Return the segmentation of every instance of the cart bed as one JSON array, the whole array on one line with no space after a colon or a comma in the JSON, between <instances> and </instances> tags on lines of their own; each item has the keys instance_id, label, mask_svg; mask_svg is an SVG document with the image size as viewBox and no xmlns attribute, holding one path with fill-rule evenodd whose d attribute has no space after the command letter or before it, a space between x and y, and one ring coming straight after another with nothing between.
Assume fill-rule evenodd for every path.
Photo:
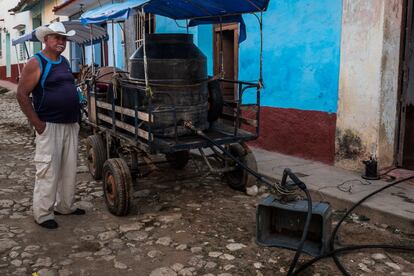
<instances>
[{"instance_id":1,"label":"cart bed","mask_svg":"<svg viewBox=\"0 0 414 276\"><path fill-rule=\"evenodd\" d=\"M163 153L172 152L183 150L187 150L199 148L203 148L211 146L209 142L195 134L193 135L183 136L176 138L166 138L154 137L153 146L159 151ZM221 124L217 124L215 127L204 131L204 135L205 134L219 144L227 144L253 140L257 138L256 135L242 129L238 129L238 132L235 136L233 127Z\"/></svg>"}]
</instances>

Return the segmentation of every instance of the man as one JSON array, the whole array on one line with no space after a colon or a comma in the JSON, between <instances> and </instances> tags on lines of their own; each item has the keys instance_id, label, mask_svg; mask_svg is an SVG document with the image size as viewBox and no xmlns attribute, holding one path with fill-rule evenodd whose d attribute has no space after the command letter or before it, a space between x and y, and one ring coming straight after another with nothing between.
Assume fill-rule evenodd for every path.
<instances>
[{"instance_id":1,"label":"man","mask_svg":"<svg viewBox=\"0 0 414 276\"><path fill-rule=\"evenodd\" d=\"M78 137L79 127L78 120L80 105L72 73L67 61L61 54L65 50L67 37L75 35L75 31L66 32L64 25L58 21L47 26L36 29L36 37L45 44L45 48L30 59L23 70L17 90L17 99L23 112L36 130L36 149L34 158L36 169L35 184L33 198L33 207L34 219L39 225L48 229L54 229L58 227L54 215L69 214L84 215L85 211L74 206L74 195L76 179ZM33 104L28 97L32 93Z\"/></svg>"}]
</instances>

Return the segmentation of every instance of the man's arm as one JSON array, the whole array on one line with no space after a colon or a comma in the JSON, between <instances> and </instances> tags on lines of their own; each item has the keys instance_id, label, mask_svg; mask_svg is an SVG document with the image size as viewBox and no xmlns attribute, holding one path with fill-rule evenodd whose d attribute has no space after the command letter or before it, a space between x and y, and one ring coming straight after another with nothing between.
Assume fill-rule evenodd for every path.
<instances>
[{"instance_id":1,"label":"man's arm","mask_svg":"<svg viewBox=\"0 0 414 276\"><path fill-rule=\"evenodd\" d=\"M46 123L40 120L38 116L34 110L29 96L36 86L39 81L41 72L40 71L40 66L36 58L31 58L28 62L23 69L22 73L17 89L17 99L22 111L27 117L30 122L34 127L39 134L43 133L46 126Z\"/></svg>"}]
</instances>

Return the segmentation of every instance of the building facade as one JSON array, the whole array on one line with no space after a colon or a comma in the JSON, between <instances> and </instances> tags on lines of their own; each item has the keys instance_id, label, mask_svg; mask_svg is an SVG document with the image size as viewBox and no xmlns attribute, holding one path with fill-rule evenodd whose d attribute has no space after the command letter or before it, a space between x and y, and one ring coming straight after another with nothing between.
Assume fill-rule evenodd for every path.
<instances>
[{"instance_id":1,"label":"building facade","mask_svg":"<svg viewBox=\"0 0 414 276\"><path fill-rule=\"evenodd\" d=\"M84 64L91 65L93 63L98 66L114 66L124 70L126 69L127 59L125 47L126 47L125 42L126 38L123 31L125 22L119 22L112 25L112 23L108 22L100 25L107 30L108 36L108 40L98 42L93 45L85 45L85 57ZM91 0L67 0L53 7L54 15L65 16L72 20L80 19L81 14L92 9L102 6L111 2L110 0L103 0L99 1ZM80 60L82 56L81 50L79 45L71 45L70 52L70 58L72 65L72 69L77 72L79 69ZM111 55L114 51L115 55Z\"/></svg>"},{"instance_id":2,"label":"building facade","mask_svg":"<svg viewBox=\"0 0 414 276\"><path fill-rule=\"evenodd\" d=\"M399 166L414 169L414 138L413 101L414 75L410 78L411 59L410 42L413 33L405 34L407 26L412 26L413 0L282 0L270 2L268 10L264 14L264 36L263 59L265 87L262 94L261 129L260 138L251 144L266 149L353 169L362 168L362 160L377 158L380 167ZM237 46L237 27L224 29L223 33L224 45L231 43L229 47L224 47L230 76L242 80L258 79L260 35L256 16L245 15L248 39ZM202 26L191 29L196 43L208 57L210 75L215 73L217 54L215 39L219 28ZM168 19L156 16L156 32L186 32L185 28L179 27L185 22L176 23ZM249 102L254 95L246 93L243 102Z\"/></svg>"},{"instance_id":3,"label":"building facade","mask_svg":"<svg viewBox=\"0 0 414 276\"><path fill-rule=\"evenodd\" d=\"M377 158L380 167L399 166L414 169L414 76L412 51L413 0L270 0L269 8L263 15L263 67L264 87L261 97L261 115L260 138L251 144L265 149L349 168L360 168L364 159ZM114 35L110 24L105 24L110 40L85 48L86 64L92 63L91 56L92 48L96 54L93 62L101 66L113 65L126 70L128 58L140 44L139 24L149 24L148 32L166 33L189 32L194 35L194 41L207 57L209 75L216 75L219 69L218 54L220 27L204 25L187 29L184 22L178 22L159 16L149 16L143 23L135 17L130 17L126 22L114 25ZM241 80L258 80L260 34L258 20L254 15L244 15L247 28L247 39L239 44L239 25L227 23L221 31L224 53L224 65L226 77ZM19 6L23 1L31 5L30 18L25 24L29 30L39 23L51 22L61 15L75 20L83 12L105 4L110 1L78 0L52 1L14 0L6 2L8 6ZM79 55L79 50L71 46L70 58L75 68ZM246 92L242 101L247 103L253 100L253 93ZM0 51L5 52L5 36L2 31ZM1 66L15 62L5 60L3 54ZM115 57L111 54L114 46ZM18 20L8 18L9 22ZM11 65L8 72L13 71Z\"/></svg>"},{"instance_id":4,"label":"building facade","mask_svg":"<svg viewBox=\"0 0 414 276\"><path fill-rule=\"evenodd\" d=\"M30 42L26 43L27 48L23 45L12 46L12 40L22 35L30 33L36 28L42 25L51 23L57 21L63 21L67 19L66 17L58 16L53 13L53 8L56 2L55 0L0 0L0 21L2 41L0 49L4 49L4 53L0 58L0 79L16 82L21 70L28 59L38 52L42 50L42 44L39 42ZM69 51L65 51L63 55L68 56Z\"/></svg>"},{"instance_id":5,"label":"building facade","mask_svg":"<svg viewBox=\"0 0 414 276\"><path fill-rule=\"evenodd\" d=\"M32 22L29 11L21 13L15 14L14 13L10 14L8 10L13 8L18 4L19 0L0 0L0 73L0 79L16 82L19 74L19 66L17 64L23 64L27 58L27 54L24 48L20 46L16 49L12 44L12 39L24 34L32 30ZM23 67L20 65L20 69Z\"/></svg>"}]
</instances>

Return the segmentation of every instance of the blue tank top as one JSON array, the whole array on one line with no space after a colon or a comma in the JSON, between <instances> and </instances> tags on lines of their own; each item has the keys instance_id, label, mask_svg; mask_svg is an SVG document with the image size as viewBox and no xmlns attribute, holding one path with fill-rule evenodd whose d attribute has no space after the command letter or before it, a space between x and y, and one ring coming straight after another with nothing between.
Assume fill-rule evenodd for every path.
<instances>
[{"instance_id":1,"label":"blue tank top","mask_svg":"<svg viewBox=\"0 0 414 276\"><path fill-rule=\"evenodd\" d=\"M47 58L43 53L39 52L34 55L38 59L41 71L40 81L39 82L32 93L34 108L40 119L45 122L56 123L73 123L78 122L80 111L80 105L74 79L69 64L65 58L60 56L58 61L53 61Z\"/></svg>"}]
</instances>

